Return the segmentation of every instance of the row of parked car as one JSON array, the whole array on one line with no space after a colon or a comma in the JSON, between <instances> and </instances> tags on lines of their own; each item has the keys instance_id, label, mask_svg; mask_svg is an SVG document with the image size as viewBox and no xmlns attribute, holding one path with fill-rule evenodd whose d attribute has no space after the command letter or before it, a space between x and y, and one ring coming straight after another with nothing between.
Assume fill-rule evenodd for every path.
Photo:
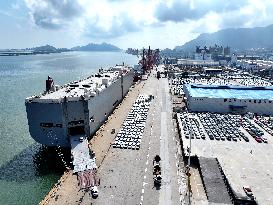
<instances>
[{"instance_id":1,"label":"row of parked car","mask_svg":"<svg viewBox=\"0 0 273 205\"><path fill-rule=\"evenodd\" d=\"M175 95L183 95L184 93L183 89L183 85L177 84L173 84L171 87L171 93Z\"/></svg>"},{"instance_id":2,"label":"row of parked car","mask_svg":"<svg viewBox=\"0 0 273 205\"><path fill-rule=\"evenodd\" d=\"M267 132L272 135L273 135L273 122L271 118L270 117L268 118L267 116L267 118L263 116L257 116L254 120L254 122L264 129Z\"/></svg>"},{"instance_id":3,"label":"row of parked car","mask_svg":"<svg viewBox=\"0 0 273 205\"><path fill-rule=\"evenodd\" d=\"M242 117L239 115L225 114L203 113L185 113L187 112L178 114L181 123L179 126L188 140L191 136L191 139L206 139L206 133L210 140L235 141L235 142L244 140L245 142L249 142L249 138L240 130L242 126L258 143L268 143L267 139L264 135L263 131L252 123L250 119L246 116ZM264 129L270 134L273 134L273 130L271 128L273 122L268 119L264 117L259 116L254 119L255 123L256 123ZM198 117L201 121L199 123Z\"/></svg>"},{"instance_id":4,"label":"row of parked car","mask_svg":"<svg viewBox=\"0 0 273 205\"><path fill-rule=\"evenodd\" d=\"M199 113L197 114L206 132L211 140L220 140L225 141L225 140L229 141L233 141L238 142L236 141L244 139L244 141L249 142L249 140L247 136L245 136L243 132L239 129L240 127L239 119L240 117L239 115L223 114L203 113Z\"/></svg>"},{"instance_id":5,"label":"row of parked car","mask_svg":"<svg viewBox=\"0 0 273 205\"><path fill-rule=\"evenodd\" d=\"M215 85L229 85L233 84L228 78L222 77L220 78L190 78L184 79L181 81L179 82L182 84L198 84ZM172 81L175 82L177 81Z\"/></svg>"},{"instance_id":6,"label":"row of parked car","mask_svg":"<svg viewBox=\"0 0 273 205\"><path fill-rule=\"evenodd\" d=\"M201 127L199 122L195 116L194 115L190 116L186 113L183 113L179 115L182 124L179 126L182 128L186 138L189 139L190 137L193 139L206 139L206 136L204 131Z\"/></svg>"},{"instance_id":7,"label":"row of parked car","mask_svg":"<svg viewBox=\"0 0 273 205\"><path fill-rule=\"evenodd\" d=\"M184 93L183 90L183 85L186 84L194 84L219 85L232 85L233 83L227 78L221 77L223 78L209 78L211 79L203 78L176 78L172 79L171 84L171 92L175 95L181 95Z\"/></svg>"},{"instance_id":8,"label":"row of parked car","mask_svg":"<svg viewBox=\"0 0 273 205\"><path fill-rule=\"evenodd\" d=\"M243 117L242 120L242 125L247 132L259 143L265 142L263 143L268 143L267 139L264 135L264 132L253 124L254 123L251 123L250 119L249 119L245 117Z\"/></svg>"},{"instance_id":9,"label":"row of parked car","mask_svg":"<svg viewBox=\"0 0 273 205\"><path fill-rule=\"evenodd\" d=\"M272 85L271 82L266 81L262 79L252 78L247 78L243 79L237 79L237 83L238 82L243 85L248 86L270 86Z\"/></svg>"},{"instance_id":10,"label":"row of parked car","mask_svg":"<svg viewBox=\"0 0 273 205\"><path fill-rule=\"evenodd\" d=\"M145 127L147 117L150 105L151 100L151 96L143 95L139 95L137 99L133 105L125 121L124 122L122 127L118 133L112 146L115 148L128 149L134 149L138 150L140 147L141 141Z\"/></svg>"}]
</instances>

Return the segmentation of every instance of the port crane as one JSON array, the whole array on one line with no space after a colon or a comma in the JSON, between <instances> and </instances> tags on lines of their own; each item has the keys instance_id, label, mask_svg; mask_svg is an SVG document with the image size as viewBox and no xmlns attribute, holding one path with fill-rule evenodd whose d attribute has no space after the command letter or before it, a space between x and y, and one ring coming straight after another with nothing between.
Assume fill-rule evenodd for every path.
<instances>
[{"instance_id":1,"label":"port crane","mask_svg":"<svg viewBox=\"0 0 273 205\"><path fill-rule=\"evenodd\" d=\"M143 74L145 74L149 72L153 67L154 65L158 65L160 62L160 53L159 49L152 50L149 45L149 48L147 50L143 49L142 53L142 57L140 61L139 60L139 65L141 66Z\"/></svg>"}]
</instances>

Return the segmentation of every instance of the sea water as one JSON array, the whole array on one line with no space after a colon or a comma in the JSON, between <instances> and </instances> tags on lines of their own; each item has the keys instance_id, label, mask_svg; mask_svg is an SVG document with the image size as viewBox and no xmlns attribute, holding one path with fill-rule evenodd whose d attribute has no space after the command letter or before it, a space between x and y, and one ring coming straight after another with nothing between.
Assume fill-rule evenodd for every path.
<instances>
[{"instance_id":1,"label":"sea water","mask_svg":"<svg viewBox=\"0 0 273 205\"><path fill-rule=\"evenodd\" d=\"M0 56L0 205L13 204L23 204L27 205L39 203L57 181L60 177L63 171L62 166L57 164L60 160L57 159L55 154L41 146L32 139L29 133L25 105L25 98L32 95L42 93L45 89L45 81L49 75L54 79L55 84L62 85L71 81L78 80L86 77L94 73L100 68L104 68L118 64L124 63L132 66L138 63L137 57L120 52L66 52L66 53L20 56Z\"/></svg>"}]
</instances>

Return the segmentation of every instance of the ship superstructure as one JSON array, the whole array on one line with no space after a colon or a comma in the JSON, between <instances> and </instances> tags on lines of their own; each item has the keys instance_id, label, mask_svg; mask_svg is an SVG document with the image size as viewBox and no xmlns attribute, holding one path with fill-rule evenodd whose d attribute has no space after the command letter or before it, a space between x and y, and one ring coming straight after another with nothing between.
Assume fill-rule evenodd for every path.
<instances>
[{"instance_id":1,"label":"ship superstructure","mask_svg":"<svg viewBox=\"0 0 273 205\"><path fill-rule=\"evenodd\" d=\"M25 101L30 133L34 140L42 144L49 146L71 147L71 139L76 136L82 136L86 138L93 134L97 130L123 98L133 83L134 73L128 66L120 65L104 70L100 69L98 73L90 76L82 80L72 82L63 86L54 86L51 77L47 81L47 90L43 94L29 97Z\"/></svg>"}]
</instances>

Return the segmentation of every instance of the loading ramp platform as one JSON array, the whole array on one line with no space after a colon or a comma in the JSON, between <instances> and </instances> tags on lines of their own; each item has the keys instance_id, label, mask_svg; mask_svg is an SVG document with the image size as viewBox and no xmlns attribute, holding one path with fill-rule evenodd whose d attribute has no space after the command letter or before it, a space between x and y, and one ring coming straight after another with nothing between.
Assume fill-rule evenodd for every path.
<instances>
[{"instance_id":1,"label":"loading ramp platform","mask_svg":"<svg viewBox=\"0 0 273 205\"><path fill-rule=\"evenodd\" d=\"M88 142L85 136L78 135L70 138L71 147L71 151L73 168L73 173L77 173L79 185L81 189L91 187L95 185L96 181L96 171L97 167L95 162L96 158L93 154L90 154L90 150L88 146Z\"/></svg>"},{"instance_id":2,"label":"loading ramp platform","mask_svg":"<svg viewBox=\"0 0 273 205\"><path fill-rule=\"evenodd\" d=\"M206 194L207 194L208 200L210 203L221 204L230 205L228 204L233 204L232 201L231 197L228 191L227 186L225 182L218 163L216 158L211 158L199 157L199 162L201 171L202 179L203 181Z\"/></svg>"}]
</instances>

